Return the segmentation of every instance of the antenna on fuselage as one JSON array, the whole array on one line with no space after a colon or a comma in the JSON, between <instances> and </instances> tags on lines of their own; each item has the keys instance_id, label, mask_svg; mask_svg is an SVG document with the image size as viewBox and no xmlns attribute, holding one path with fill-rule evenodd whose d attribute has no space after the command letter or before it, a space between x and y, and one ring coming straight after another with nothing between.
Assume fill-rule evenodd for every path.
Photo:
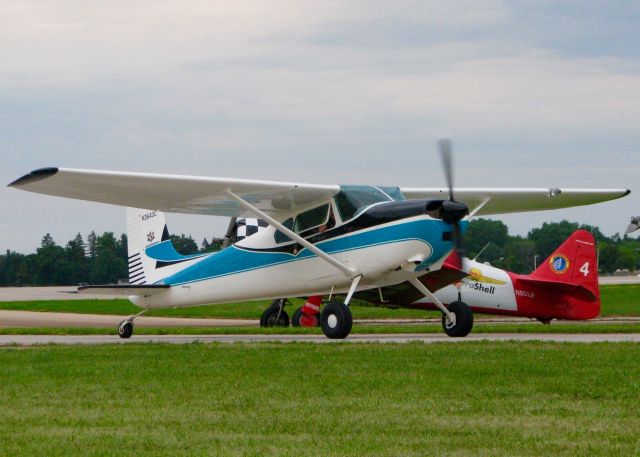
<instances>
[{"instance_id":1,"label":"antenna on fuselage","mask_svg":"<svg viewBox=\"0 0 640 457\"><path fill-rule=\"evenodd\" d=\"M471 260L476 261L482 253L489 247L492 242L490 241L485 244L485 245L476 256Z\"/></svg>"}]
</instances>

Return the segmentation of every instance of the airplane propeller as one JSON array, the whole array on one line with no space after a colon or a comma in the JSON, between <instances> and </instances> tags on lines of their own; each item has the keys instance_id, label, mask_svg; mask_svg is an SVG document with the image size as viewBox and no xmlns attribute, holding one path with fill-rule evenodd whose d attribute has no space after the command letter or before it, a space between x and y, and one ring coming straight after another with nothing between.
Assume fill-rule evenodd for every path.
<instances>
[{"instance_id":1,"label":"airplane propeller","mask_svg":"<svg viewBox=\"0 0 640 457\"><path fill-rule=\"evenodd\" d=\"M453 184L453 166L451 141L447 139L443 139L438 142L439 149L449 193L449 199L442 202L442 220L452 225L452 233L455 250L460 261L465 253L459 222L470 213L467 205L454 199Z\"/></svg>"}]
</instances>

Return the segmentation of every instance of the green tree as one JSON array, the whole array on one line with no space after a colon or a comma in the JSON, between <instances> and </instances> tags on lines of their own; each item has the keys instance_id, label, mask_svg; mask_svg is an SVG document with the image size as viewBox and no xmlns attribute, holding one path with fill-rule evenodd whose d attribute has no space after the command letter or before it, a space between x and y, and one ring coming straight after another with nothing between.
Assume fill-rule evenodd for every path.
<instances>
[{"instance_id":1,"label":"green tree","mask_svg":"<svg viewBox=\"0 0 640 457\"><path fill-rule=\"evenodd\" d=\"M86 256L85 249L85 245L82 236L78 233L74 239L69 241L65 247L65 255L67 271L66 273L67 279L67 284L76 284L88 282L90 277L89 260Z\"/></svg>"},{"instance_id":2,"label":"green tree","mask_svg":"<svg viewBox=\"0 0 640 457\"><path fill-rule=\"evenodd\" d=\"M504 222L485 219L477 219L470 222L464 236L464 241L468 256L472 258L476 256L490 241L492 245L484 252L488 255L486 257L483 252L483 258L490 258L494 259L502 257L502 249L509 240L508 229Z\"/></svg>"},{"instance_id":3,"label":"green tree","mask_svg":"<svg viewBox=\"0 0 640 457\"><path fill-rule=\"evenodd\" d=\"M558 223L545 223L539 228L532 229L528 234L528 239L535 242L537 253L543 260L553 253L573 232L580 227L577 223L564 220Z\"/></svg>"},{"instance_id":4,"label":"green tree","mask_svg":"<svg viewBox=\"0 0 640 457\"><path fill-rule=\"evenodd\" d=\"M94 284L103 284L116 283L119 279L123 279L127 277L127 261L117 255L117 242L113 232L106 232L101 236L97 237L96 242L96 256L93 260L91 272L91 279Z\"/></svg>"},{"instance_id":5,"label":"green tree","mask_svg":"<svg viewBox=\"0 0 640 457\"><path fill-rule=\"evenodd\" d=\"M196 243L190 235L188 236L182 235L170 235L171 241L177 252L183 255L187 255L194 254L198 252L198 247Z\"/></svg>"},{"instance_id":6,"label":"green tree","mask_svg":"<svg viewBox=\"0 0 640 457\"><path fill-rule=\"evenodd\" d=\"M90 258L95 258L97 254L97 235L94 230L88 235L87 242L87 252Z\"/></svg>"},{"instance_id":7,"label":"green tree","mask_svg":"<svg viewBox=\"0 0 640 457\"><path fill-rule=\"evenodd\" d=\"M535 242L520 237L516 237L507 244L504 251L505 259L503 268L516 273L523 274L528 274L532 272L534 268L534 257L536 250ZM540 262L541 258L538 258L538 262Z\"/></svg>"}]
</instances>

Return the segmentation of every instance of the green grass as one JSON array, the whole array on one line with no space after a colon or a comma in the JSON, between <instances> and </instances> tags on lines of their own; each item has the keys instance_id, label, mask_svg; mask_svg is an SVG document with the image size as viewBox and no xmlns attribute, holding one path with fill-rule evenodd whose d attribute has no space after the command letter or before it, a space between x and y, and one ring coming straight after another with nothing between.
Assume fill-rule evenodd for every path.
<instances>
[{"instance_id":1,"label":"green grass","mask_svg":"<svg viewBox=\"0 0 640 457\"><path fill-rule=\"evenodd\" d=\"M505 333L532 334L538 333L551 334L576 334L580 333L597 334L626 333L640 333L640 324L634 323L592 324L587 323L542 325L538 323L527 323L511 324L475 324L472 334ZM274 335L323 334L319 328L294 328L224 327L135 327L135 334L140 335L234 335L238 334L247 335ZM95 328L0 328L0 335L113 335L117 333L115 327ZM409 334L443 334L442 325L436 324L399 325L354 325L352 334L392 334L396 333Z\"/></svg>"},{"instance_id":2,"label":"green grass","mask_svg":"<svg viewBox=\"0 0 640 457\"><path fill-rule=\"evenodd\" d=\"M78 313L128 315L137 313L141 309L124 299L98 300L83 300L28 301L20 302L0 302L0 309L15 310L65 312ZM164 317L231 318L258 319L270 301L251 301L238 303L199 306L187 308L166 309L150 311L145 315ZM601 315L605 317L612 316L640 316L640 285L609 285L601 287L602 310ZM367 306L360 306L355 302L351 308L355 319L396 318L415 318L434 317L438 315L435 311L426 312L421 310L401 309L389 309ZM286 307L291 315L296 308L304 302L300 299L292 299L293 306Z\"/></svg>"},{"instance_id":3,"label":"green grass","mask_svg":"<svg viewBox=\"0 0 640 457\"><path fill-rule=\"evenodd\" d=\"M233 344L151 345L0 348L0 455L41 456L104 455L337 456L412 456L435 455L460 456L590 456L639 455L640 405L638 401L640 361L634 344L470 343L463 346L443 344L362 344L358 345L270 344Z\"/></svg>"},{"instance_id":4,"label":"green grass","mask_svg":"<svg viewBox=\"0 0 640 457\"><path fill-rule=\"evenodd\" d=\"M640 316L640 284L634 284L632 285L606 285L600 287L602 308L601 314L603 317L610 316Z\"/></svg>"}]
</instances>

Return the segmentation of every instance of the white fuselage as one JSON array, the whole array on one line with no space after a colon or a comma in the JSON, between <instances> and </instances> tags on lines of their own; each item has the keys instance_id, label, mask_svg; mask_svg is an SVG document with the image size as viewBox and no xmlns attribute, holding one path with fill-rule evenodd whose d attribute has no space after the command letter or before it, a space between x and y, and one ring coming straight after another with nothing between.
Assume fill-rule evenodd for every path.
<instances>
[{"instance_id":1,"label":"white fuselage","mask_svg":"<svg viewBox=\"0 0 640 457\"><path fill-rule=\"evenodd\" d=\"M296 252L281 252L263 248L273 242L275 229L269 227L233 246L205 258L181 272L169 277L164 283L172 285L166 292L146 297L130 297L135 304L148 308L159 308L231 302L245 300L346 293L354 279L304 248ZM441 241L443 229L448 230L448 226L425 215L400 220L348 233L323 241L316 242L316 246L362 275L358 290L397 284L424 273L414 269L421 262L431 265L442 262L451 249L451 242Z\"/></svg>"}]
</instances>

